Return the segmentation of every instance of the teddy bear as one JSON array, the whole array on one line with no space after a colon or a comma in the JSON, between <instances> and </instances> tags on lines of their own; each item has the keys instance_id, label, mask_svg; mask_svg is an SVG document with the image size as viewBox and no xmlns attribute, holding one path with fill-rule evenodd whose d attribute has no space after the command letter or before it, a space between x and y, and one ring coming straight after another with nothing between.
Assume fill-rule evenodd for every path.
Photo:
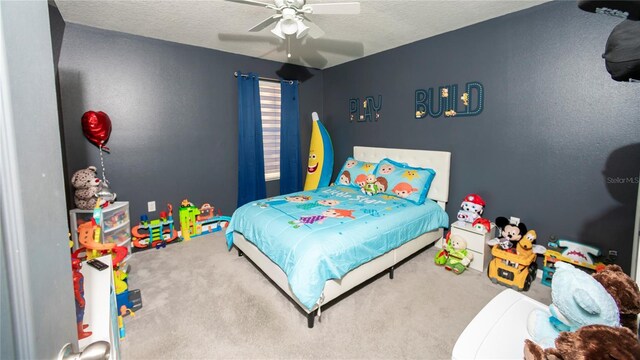
<instances>
[{"instance_id":1,"label":"teddy bear","mask_svg":"<svg viewBox=\"0 0 640 360\"><path fill-rule=\"evenodd\" d=\"M631 277L624 273L621 267L617 265L607 265L603 270L592 274L593 278L601 284L613 298L617 304L620 315L620 320L621 326L629 328L634 333L638 331L638 324L637 317L640 312L640 291L637 283Z\"/></svg>"},{"instance_id":2,"label":"teddy bear","mask_svg":"<svg viewBox=\"0 0 640 360\"><path fill-rule=\"evenodd\" d=\"M90 210L94 208L96 203L98 193L102 190L103 186L102 181L97 177L96 168L95 166L89 166L88 168L79 170L74 173L71 179L71 183L75 189L74 196L74 202L77 208L81 209Z\"/></svg>"},{"instance_id":3,"label":"teddy bear","mask_svg":"<svg viewBox=\"0 0 640 360\"><path fill-rule=\"evenodd\" d=\"M445 269L452 271L456 274L460 274L464 272L473 259L473 254L467 250L467 243L465 239L458 235L450 235L446 247L446 252L447 256L444 262ZM435 263L438 263L437 259Z\"/></svg>"},{"instance_id":4,"label":"teddy bear","mask_svg":"<svg viewBox=\"0 0 640 360\"><path fill-rule=\"evenodd\" d=\"M633 359L640 359L640 344L633 332L624 327L614 327L603 325L589 325L580 328L574 332L562 332L555 340L555 348L550 348L544 349L534 342L528 339L525 340L524 351L524 356L525 360L577 360L600 359L616 359L620 360Z\"/></svg>"},{"instance_id":5,"label":"teddy bear","mask_svg":"<svg viewBox=\"0 0 640 360\"><path fill-rule=\"evenodd\" d=\"M483 212L486 205L485 201L477 194L470 194L466 196L461 204L461 208L457 215L457 219L464 222L473 223L476 219L480 218Z\"/></svg>"},{"instance_id":6,"label":"teddy bear","mask_svg":"<svg viewBox=\"0 0 640 360\"><path fill-rule=\"evenodd\" d=\"M551 288L552 302L549 306L548 311L537 309L530 313L527 320L527 330L532 340L544 349L553 347L557 337L564 331L573 332L584 326L596 324L618 327L620 318L618 307L614 299L598 281L587 273L576 268L570 264L562 262L557 262Z\"/></svg>"}]
</instances>

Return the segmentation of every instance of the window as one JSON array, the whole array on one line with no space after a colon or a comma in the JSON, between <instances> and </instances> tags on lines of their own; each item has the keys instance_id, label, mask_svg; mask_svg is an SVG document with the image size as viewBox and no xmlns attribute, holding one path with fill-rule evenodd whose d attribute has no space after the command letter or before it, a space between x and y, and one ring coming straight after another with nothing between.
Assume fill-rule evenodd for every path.
<instances>
[{"instance_id":1,"label":"window","mask_svg":"<svg viewBox=\"0 0 640 360\"><path fill-rule=\"evenodd\" d=\"M260 80L259 85L262 122L265 174L265 181L278 180L280 176L280 134L281 112L281 90L279 82Z\"/></svg>"}]
</instances>

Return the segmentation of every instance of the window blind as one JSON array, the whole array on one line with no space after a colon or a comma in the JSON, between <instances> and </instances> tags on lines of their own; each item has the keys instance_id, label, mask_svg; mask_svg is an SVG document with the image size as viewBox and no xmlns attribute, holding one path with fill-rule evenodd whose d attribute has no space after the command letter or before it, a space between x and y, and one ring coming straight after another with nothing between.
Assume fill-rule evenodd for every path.
<instances>
[{"instance_id":1,"label":"window blind","mask_svg":"<svg viewBox=\"0 0 640 360\"><path fill-rule=\"evenodd\" d=\"M260 100L262 120L264 158L265 170L265 180L276 180L280 178L280 134L281 112L281 92L280 83L261 80L259 82Z\"/></svg>"}]
</instances>

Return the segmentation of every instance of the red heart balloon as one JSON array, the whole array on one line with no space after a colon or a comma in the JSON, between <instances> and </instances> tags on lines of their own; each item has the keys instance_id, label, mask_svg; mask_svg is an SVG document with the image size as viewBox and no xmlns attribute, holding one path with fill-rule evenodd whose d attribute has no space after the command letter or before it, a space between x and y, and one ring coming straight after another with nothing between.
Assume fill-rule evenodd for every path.
<instances>
[{"instance_id":1,"label":"red heart balloon","mask_svg":"<svg viewBox=\"0 0 640 360\"><path fill-rule=\"evenodd\" d=\"M83 114L81 121L83 133L88 140L97 146L109 151L109 149L105 146L110 136L112 127L110 118L107 114L101 111L96 112L94 111L88 111Z\"/></svg>"}]
</instances>

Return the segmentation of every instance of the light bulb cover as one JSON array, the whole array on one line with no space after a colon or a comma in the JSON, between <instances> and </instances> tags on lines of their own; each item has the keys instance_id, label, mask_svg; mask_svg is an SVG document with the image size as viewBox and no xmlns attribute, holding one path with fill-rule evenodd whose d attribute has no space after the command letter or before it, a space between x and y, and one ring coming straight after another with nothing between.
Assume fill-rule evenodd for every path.
<instances>
[{"instance_id":1,"label":"light bulb cover","mask_svg":"<svg viewBox=\"0 0 640 360\"><path fill-rule=\"evenodd\" d=\"M297 24L297 29L296 38L299 39L300 39L307 35L308 31L309 31L309 27L304 24L302 20L298 18L296 22Z\"/></svg>"},{"instance_id":2,"label":"light bulb cover","mask_svg":"<svg viewBox=\"0 0 640 360\"><path fill-rule=\"evenodd\" d=\"M282 39L286 39L286 35L283 32L281 26L281 21L280 21L278 22L277 22L275 27L271 31L272 33Z\"/></svg>"}]
</instances>

